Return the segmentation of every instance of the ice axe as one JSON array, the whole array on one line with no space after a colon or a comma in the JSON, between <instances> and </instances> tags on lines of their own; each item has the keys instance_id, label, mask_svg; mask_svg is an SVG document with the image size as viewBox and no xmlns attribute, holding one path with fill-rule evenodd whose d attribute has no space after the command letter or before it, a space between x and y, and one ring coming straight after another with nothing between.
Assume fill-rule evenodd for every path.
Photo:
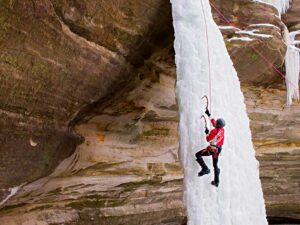
<instances>
[{"instance_id":1,"label":"ice axe","mask_svg":"<svg viewBox=\"0 0 300 225\"><path fill-rule=\"evenodd\" d=\"M206 110L208 110L209 105L209 101L207 95L205 95L200 99L206 99Z\"/></svg>"},{"instance_id":2,"label":"ice axe","mask_svg":"<svg viewBox=\"0 0 300 225\"><path fill-rule=\"evenodd\" d=\"M209 108L209 101L207 95L205 95L200 99L206 99L206 108L205 106L206 111L204 112L208 115L209 119L211 115L208 108Z\"/></svg>"},{"instance_id":3,"label":"ice axe","mask_svg":"<svg viewBox=\"0 0 300 225\"><path fill-rule=\"evenodd\" d=\"M207 121L205 116L203 115L202 114L201 119L203 118L204 120L206 130L207 129L208 129L207 125Z\"/></svg>"},{"instance_id":4,"label":"ice axe","mask_svg":"<svg viewBox=\"0 0 300 225\"><path fill-rule=\"evenodd\" d=\"M200 99L206 99L206 108L205 106L206 111L208 111L209 103L209 101L207 95L205 95ZM200 117L203 118L205 123L205 129L208 130L206 117L203 115Z\"/></svg>"}]
</instances>

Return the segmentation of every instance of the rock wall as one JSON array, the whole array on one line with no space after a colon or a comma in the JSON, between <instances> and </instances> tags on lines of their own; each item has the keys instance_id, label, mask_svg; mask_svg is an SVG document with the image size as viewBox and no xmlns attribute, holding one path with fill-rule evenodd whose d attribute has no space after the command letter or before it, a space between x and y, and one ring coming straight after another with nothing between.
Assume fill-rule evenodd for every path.
<instances>
[{"instance_id":1,"label":"rock wall","mask_svg":"<svg viewBox=\"0 0 300 225\"><path fill-rule=\"evenodd\" d=\"M139 71L138 77L134 79L118 94L103 106L94 109L92 119L76 127L76 131L84 136L85 140L71 157L62 162L58 168L51 175L23 187L19 191L0 212L0 224L16 224L16 218L21 221L29 221L33 223L62 224L137 224L182 224L185 220L185 211L182 204L182 173L177 154L178 148L178 116L175 98L175 68L172 47L167 47L153 55Z\"/></svg>"},{"instance_id":2,"label":"rock wall","mask_svg":"<svg viewBox=\"0 0 300 225\"><path fill-rule=\"evenodd\" d=\"M282 37L282 33L284 25L277 15L277 11L273 6L269 5L247 0L237 0L233 1L212 1L212 8L215 21L219 24L224 37L226 45L242 83L250 83L254 85L276 85L276 83L280 83L282 78L278 75L277 71L260 56L260 54L265 57L279 69L283 66L286 47Z\"/></svg>"},{"instance_id":3,"label":"rock wall","mask_svg":"<svg viewBox=\"0 0 300 225\"><path fill-rule=\"evenodd\" d=\"M0 7L0 57L1 89L0 93L1 129L0 139L2 144L1 148L0 171L0 199L4 198L7 193L8 188L32 181L49 174L62 160L71 154L82 140L80 136L76 135L72 127L94 108L98 102L102 103L133 78L139 65L158 47L172 36L171 17L171 13L168 2L160 1L142 1L138 3L125 1L105 2L92 1L78 2L41 0L36 1L6 0L1 2ZM80 27L74 27L74 23L86 27L87 32L83 32ZM161 21L167 22L161 26ZM135 45L135 52L131 51ZM101 38L94 40L96 36Z\"/></svg>"},{"instance_id":4,"label":"rock wall","mask_svg":"<svg viewBox=\"0 0 300 225\"><path fill-rule=\"evenodd\" d=\"M297 218L299 221L299 199L300 195L299 186L300 179L299 175L300 167L300 125L297 118L300 112L300 104L296 103L290 108L284 106L286 91L273 88L266 89L261 87L244 86L243 90L245 94L248 112L250 118L254 144L257 152L257 156L260 163L260 167L262 183L265 198L267 205L267 215L270 217L276 217Z\"/></svg>"}]
</instances>

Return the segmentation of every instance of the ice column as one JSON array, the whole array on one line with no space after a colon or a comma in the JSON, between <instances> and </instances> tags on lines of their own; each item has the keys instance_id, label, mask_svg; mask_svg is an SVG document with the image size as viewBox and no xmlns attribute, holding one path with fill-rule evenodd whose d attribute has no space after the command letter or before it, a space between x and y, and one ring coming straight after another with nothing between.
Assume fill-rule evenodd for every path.
<instances>
[{"instance_id":1,"label":"ice column","mask_svg":"<svg viewBox=\"0 0 300 225\"><path fill-rule=\"evenodd\" d=\"M175 33L175 43L177 74L177 83L176 87L180 119L179 127L180 135L180 157L184 173L184 200L187 210L189 225L267 225L264 200L259 175L259 166L255 156L244 99L238 78L220 32L212 17L211 10L208 0L171 0L172 4ZM207 146L204 133L204 124L200 117L204 114L205 104L201 98L204 94L209 96L210 90L212 94L210 101L212 109L212 115L216 117L222 117L226 120L225 141L219 163L221 171L219 189L210 184L213 178L213 170L210 156L205 159L208 166L212 169L212 173L201 178L197 176L199 168L194 156L197 151ZM209 83L209 60L211 64L211 89ZM206 27L208 31L209 44L206 43ZM210 61L207 53L210 49ZM208 23L205 24L204 16ZM204 6L202 9L201 1Z\"/></svg>"}]
</instances>

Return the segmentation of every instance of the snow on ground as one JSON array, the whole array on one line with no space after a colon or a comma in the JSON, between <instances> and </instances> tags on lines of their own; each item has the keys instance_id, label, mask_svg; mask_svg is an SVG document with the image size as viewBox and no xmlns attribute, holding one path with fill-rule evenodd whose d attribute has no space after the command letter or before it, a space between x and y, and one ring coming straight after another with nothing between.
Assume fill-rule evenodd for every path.
<instances>
[{"instance_id":1,"label":"snow on ground","mask_svg":"<svg viewBox=\"0 0 300 225\"><path fill-rule=\"evenodd\" d=\"M184 171L184 199L187 209L189 225L267 225L264 201L259 175L259 166L256 159L251 138L251 133L243 95L240 88L240 84L232 62L227 51L220 31L213 20L208 0L171 0L173 8L173 14L175 33L175 42L177 73L177 97L179 106L180 120L179 128L180 132L180 157ZM194 153L207 146L204 133L204 124L200 117L204 113L205 103L200 98L204 95L209 95L209 60L211 64L211 77L212 81L211 90L212 94L211 99L212 115L216 117L223 117L227 122L224 147L218 164L221 169L219 189L209 184L213 178L213 173L200 178L196 175L200 169L195 159ZM211 169L212 167L211 158L207 156L205 160ZM206 42L206 27L208 31L208 46ZM208 49L211 53L208 61ZM205 17L207 21L207 26L205 26Z\"/></svg>"}]
</instances>

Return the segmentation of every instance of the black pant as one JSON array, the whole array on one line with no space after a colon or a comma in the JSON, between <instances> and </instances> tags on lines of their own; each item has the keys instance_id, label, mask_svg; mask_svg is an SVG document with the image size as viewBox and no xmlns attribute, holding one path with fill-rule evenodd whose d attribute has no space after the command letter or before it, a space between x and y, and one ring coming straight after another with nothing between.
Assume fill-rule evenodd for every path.
<instances>
[{"instance_id":1,"label":"black pant","mask_svg":"<svg viewBox=\"0 0 300 225\"><path fill-rule=\"evenodd\" d=\"M214 177L215 182L219 183L219 178L220 170L218 167L218 161L219 155L221 152L221 147L217 148L211 147L213 146L208 146L208 147L202 150L201 150L195 154L196 156L196 161L198 162L202 169L207 170L208 168L203 159L202 156L212 156L214 171ZM215 152L211 149L215 149L216 151L215 155L214 153Z\"/></svg>"}]
</instances>

